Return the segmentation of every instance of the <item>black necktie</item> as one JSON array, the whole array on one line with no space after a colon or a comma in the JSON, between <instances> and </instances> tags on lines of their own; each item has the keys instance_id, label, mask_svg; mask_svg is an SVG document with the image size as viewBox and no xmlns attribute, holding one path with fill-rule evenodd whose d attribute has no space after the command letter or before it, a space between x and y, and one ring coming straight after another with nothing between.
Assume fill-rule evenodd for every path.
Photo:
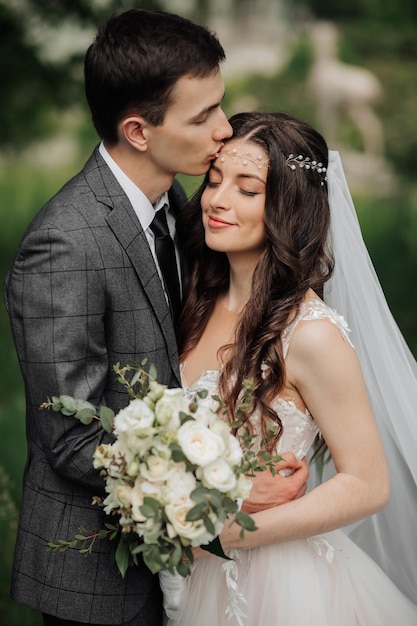
<instances>
[{"instance_id":1,"label":"black necktie","mask_svg":"<svg viewBox=\"0 0 417 626\"><path fill-rule=\"evenodd\" d=\"M174 242L170 235L167 222L166 209L163 207L156 212L150 227L154 234L155 238L155 250L165 287L173 320L175 324L179 317L181 302L180 290Z\"/></svg>"}]
</instances>

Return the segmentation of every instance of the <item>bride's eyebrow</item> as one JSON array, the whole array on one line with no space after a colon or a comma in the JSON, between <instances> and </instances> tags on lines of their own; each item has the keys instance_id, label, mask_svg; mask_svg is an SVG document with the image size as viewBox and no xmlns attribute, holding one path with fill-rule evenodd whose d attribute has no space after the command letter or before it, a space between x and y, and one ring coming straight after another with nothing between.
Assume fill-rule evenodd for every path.
<instances>
[{"instance_id":1,"label":"bride's eyebrow","mask_svg":"<svg viewBox=\"0 0 417 626\"><path fill-rule=\"evenodd\" d=\"M249 173L240 173L236 176L239 178L246 179L255 179L261 182L261 183L266 184L266 181L260 177L255 174ZM209 172L211 171L215 171L220 174L222 174L222 172L220 168L213 164L210 167Z\"/></svg>"},{"instance_id":2,"label":"bride's eyebrow","mask_svg":"<svg viewBox=\"0 0 417 626\"><path fill-rule=\"evenodd\" d=\"M238 174L238 178L249 179L255 179L259 181L264 184L266 184L266 181L262 178L254 174L240 173L242 174Z\"/></svg>"}]
</instances>

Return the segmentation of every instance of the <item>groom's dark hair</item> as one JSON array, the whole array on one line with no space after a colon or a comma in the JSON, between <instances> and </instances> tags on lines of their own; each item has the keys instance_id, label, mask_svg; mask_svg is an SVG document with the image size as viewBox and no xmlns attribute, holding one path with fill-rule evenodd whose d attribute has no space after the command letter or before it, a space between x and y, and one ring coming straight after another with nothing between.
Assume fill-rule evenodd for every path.
<instances>
[{"instance_id":1,"label":"groom's dark hair","mask_svg":"<svg viewBox=\"0 0 417 626\"><path fill-rule=\"evenodd\" d=\"M152 125L157 126L163 123L166 111L171 102L171 92L178 79L184 76L205 77L216 71L226 55L216 35L205 28L175 14L137 9L133 9L111 16L101 27L95 39L87 51L85 61L85 87L94 125L100 137L112 144L117 143L117 124L128 113L139 113Z\"/></svg>"}]
</instances>

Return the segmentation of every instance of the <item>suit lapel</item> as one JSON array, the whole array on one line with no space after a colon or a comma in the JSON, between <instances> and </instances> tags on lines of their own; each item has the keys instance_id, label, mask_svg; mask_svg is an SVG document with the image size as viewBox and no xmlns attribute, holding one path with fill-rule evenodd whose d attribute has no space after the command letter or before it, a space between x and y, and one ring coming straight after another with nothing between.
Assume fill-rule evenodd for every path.
<instances>
[{"instance_id":1,"label":"suit lapel","mask_svg":"<svg viewBox=\"0 0 417 626\"><path fill-rule=\"evenodd\" d=\"M107 223L128 255L151 306L159 322L166 341L168 355L179 385L181 384L179 370L177 345L171 317L162 286L146 236L130 202L100 154L97 148L86 166L84 171L88 182L99 201L109 206L111 210L107 218Z\"/></svg>"}]
</instances>

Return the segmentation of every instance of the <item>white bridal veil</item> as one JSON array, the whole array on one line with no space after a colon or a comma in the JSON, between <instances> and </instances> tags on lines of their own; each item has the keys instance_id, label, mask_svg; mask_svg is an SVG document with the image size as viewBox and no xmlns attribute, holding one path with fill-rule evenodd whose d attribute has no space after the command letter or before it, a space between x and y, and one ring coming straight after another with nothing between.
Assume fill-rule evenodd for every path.
<instances>
[{"instance_id":1,"label":"white bridal veil","mask_svg":"<svg viewBox=\"0 0 417 626\"><path fill-rule=\"evenodd\" d=\"M335 260L335 272L325 288L324 297L326 303L344 316L351 330L350 337L360 360L373 409L378 423L390 470L392 495L388 506L377 514L345 529L351 538L374 558L404 593L417 604L417 365L390 311L362 237L355 210L345 177L339 153L329 150L328 190L331 213L331 244ZM325 469L325 475L332 472L331 465Z\"/></svg>"}]
</instances>

